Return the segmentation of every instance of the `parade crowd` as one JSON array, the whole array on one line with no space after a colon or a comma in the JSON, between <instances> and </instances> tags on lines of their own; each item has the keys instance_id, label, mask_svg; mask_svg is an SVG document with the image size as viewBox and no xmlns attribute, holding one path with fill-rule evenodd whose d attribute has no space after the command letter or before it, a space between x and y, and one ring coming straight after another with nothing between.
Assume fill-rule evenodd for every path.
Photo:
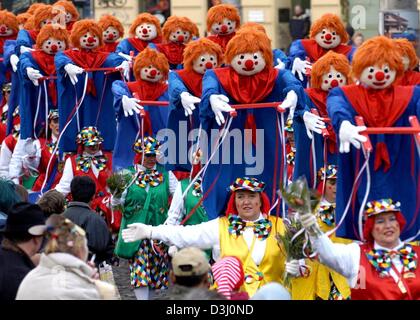
<instances>
[{"instance_id":1,"label":"parade crowd","mask_svg":"<svg viewBox=\"0 0 420 320\"><path fill-rule=\"evenodd\" d=\"M188 17L170 16L162 26L156 16L140 12L125 35L123 24L114 16L104 15L97 20L81 19L72 1L61 0L52 5L36 3L19 15L0 10L0 179L0 300L65 299L119 299L119 295L111 271L123 259L128 260L130 284L138 300L163 299L245 300L249 299L322 300L420 299L420 271L418 267L420 224L420 83L419 60L412 42L379 36L368 39L356 48L352 44L340 17L329 13L312 22L308 38L294 40L287 53L273 47L263 25L252 22L242 23L237 8L227 4L214 5L207 13L206 37L200 37L197 25ZM297 187L304 185L304 192L297 195Z\"/></svg>"}]
</instances>

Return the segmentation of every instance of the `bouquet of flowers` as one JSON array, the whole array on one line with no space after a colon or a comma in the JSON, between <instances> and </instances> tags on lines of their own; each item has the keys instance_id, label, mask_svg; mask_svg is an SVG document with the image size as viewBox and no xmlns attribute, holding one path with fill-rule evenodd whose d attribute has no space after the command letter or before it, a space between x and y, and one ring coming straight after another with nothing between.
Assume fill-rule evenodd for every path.
<instances>
[{"instance_id":1,"label":"bouquet of flowers","mask_svg":"<svg viewBox=\"0 0 420 320\"><path fill-rule=\"evenodd\" d=\"M303 259L312 253L310 243L303 227L299 219L295 215L289 219L284 219L285 231L283 235L279 234L276 235L277 240L284 250L288 261ZM296 212L296 215L306 213L315 213L319 205L321 197L317 191L309 188L305 177L301 177L287 186L285 189L281 188L280 193L283 199L289 207L291 209ZM285 273L284 284L285 286L289 287L291 279L289 274Z\"/></svg>"},{"instance_id":2,"label":"bouquet of flowers","mask_svg":"<svg viewBox=\"0 0 420 320\"><path fill-rule=\"evenodd\" d=\"M131 173L130 172L126 170L121 170L123 171L116 172L111 175L107 180L107 185L110 191L110 192L114 198L121 198L123 193L127 188L131 181L132 177ZM115 207L115 209L120 210L122 210L121 205L119 205Z\"/></svg>"}]
</instances>

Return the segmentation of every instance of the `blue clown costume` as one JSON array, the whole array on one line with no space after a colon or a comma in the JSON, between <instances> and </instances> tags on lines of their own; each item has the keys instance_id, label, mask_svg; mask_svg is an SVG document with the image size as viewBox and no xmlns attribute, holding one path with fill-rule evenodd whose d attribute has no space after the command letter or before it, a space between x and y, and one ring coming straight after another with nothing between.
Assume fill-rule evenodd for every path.
<instances>
[{"instance_id":1,"label":"blue clown costume","mask_svg":"<svg viewBox=\"0 0 420 320\"><path fill-rule=\"evenodd\" d=\"M19 104L19 94L20 96L19 83L18 72L14 72L10 63L10 58L15 52L16 40L6 40L4 46L3 64L5 65L6 69L10 70L11 74L11 80L12 86L11 91L8 102L7 128L7 134L10 134L12 131L14 126L13 121L13 114L18 106Z\"/></svg>"}]
</instances>

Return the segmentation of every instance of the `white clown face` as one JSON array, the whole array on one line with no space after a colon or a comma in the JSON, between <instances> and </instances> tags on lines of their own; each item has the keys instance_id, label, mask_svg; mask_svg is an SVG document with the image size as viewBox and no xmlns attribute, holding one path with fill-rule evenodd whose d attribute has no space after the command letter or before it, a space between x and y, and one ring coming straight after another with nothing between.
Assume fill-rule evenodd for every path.
<instances>
[{"instance_id":1,"label":"white clown face","mask_svg":"<svg viewBox=\"0 0 420 320\"><path fill-rule=\"evenodd\" d=\"M222 22L216 23L215 23L211 26L211 30L213 34L224 35L228 35L234 32L235 32L236 27L236 23L235 21L224 18Z\"/></svg>"},{"instance_id":2,"label":"white clown face","mask_svg":"<svg viewBox=\"0 0 420 320\"><path fill-rule=\"evenodd\" d=\"M189 32L181 29L176 29L174 32L170 33L169 40L169 41L181 44L185 44L189 42L191 36Z\"/></svg>"},{"instance_id":3,"label":"white clown face","mask_svg":"<svg viewBox=\"0 0 420 320\"><path fill-rule=\"evenodd\" d=\"M336 70L331 65L330 71L322 76L322 80L321 89L325 91L328 91L335 87L340 87L346 85L347 81L346 77L341 73Z\"/></svg>"},{"instance_id":4,"label":"white clown face","mask_svg":"<svg viewBox=\"0 0 420 320\"><path fill-rule=\"evenodd\" d=\"M231 63L232 68L239 74L249 76L254 75L260 72L265 68L266 64L265 60L262 54L263 53L259 51L254 53L244 53L236 55L232 60Z\"/></svg>"},{"instance_id":5,"label":"white clown face","mask_svg":"<svg viewBox=\"0 0 420 320\"><path fill-rule=\"evenodd\" d=\"M396 71L392 69L386 64L381 67L377 65L368 67L364 69L360 77L360 81L367 86L374 89L383 89L388 87L394 82L396 75Z\"/></svg>"},{"instance_id":6,"label":"white clown face","mask_svg":"<svg viewBox=\"0 0 420 320\"><path fill-rule=\"evenodd\" d=\"M402 62L404 67L404 72L408 70L410 65L410 60L408 56L404 55L402 58Z\"/></svg>"},{"instance_id":7,"label":"white clown face","mask_svg":"<svg viewBox=\"0 0 420 320\"><path fill-rule=\"evenodd\" d=\"M9 36L13 34L13 29L9 28L7 25L3 24L1 25L0 26L0 37L5 37Z\"/></svg>"},{"instance_id":8,"label":"white clown face","mask_svg":"<svg viewBox=\"0 0 420 320\"><path fill-rule=\"evenodd\" d=\"M198 58L193 61L193 70L196 72L200 74L204 74L206 70L211 69L216 67L218 62L217 60L217 56L213 54L205 53L201 55Z\"/></svg>"},{"instance_id":9,"label":"white clown face","mask_svg":"<svg viewBox=\"0 0 420 320\"><path fill-rule=\"evenodd\" d=\"M120 37L120 35L118 31L115 27L110 26L104 31L103 32L103 41L107 43L112 43L117 41Z\"/></svg>"},{"instance_id":10,"label":"white clown face","mask_svg":"<svg viewBox=\"0 0 420 320\"><path fill-rule=\"evenodd\" d=\"M325 49L329 49L334 48L341 44L341 37L337 34L335 30L326 28L325 28L315 36L315 40L319 46L320 46Z\"/></svg>"},{"instance_id":11,"label":"white clown face","mask_svg":"<svg viewBox=\"0 0 420 320\"><path fill-rule=\"evenodd\" d=\"M144 41L150 41L156 38L157 36L157 29L155 25L150 23L144 23L137 26L137 28L135 30L136 37Z\"/></svg>"},{"instance_id":12,"label":"white clown face","mask_svg":"<svg viewBox=\"0 0 420 320\"><path fill-rule=\"evenodd\" d=\"M86 49L90 49L90 50L94 49L98 47L100 42L98 37L95 35L89 32L88 32L82 36L79 41L82 48Z\"/></svg>"},{"instance_id":13,"label":"white clown face","mask_svg":"<svg viewBox=\"0 0 420 320\"><path fill-rule=\"evenodd\" d=\"M41 49L48 54L53 55L60 51L64 51L66 49L66 45L64 41L55 39L54 38L50 38L43 42Z\"/></svg>"},{"instance_id":14,"label":"white clown face","mask_svg":"<svg viewBox=\"0 0 420 320\"><path fill-rule=\"evenodd\" d=\"M151 65L150 66L143 68L140 71L140 75L142 80L150 82L160 82L163 77L163 75L160 70L155 67Z\"/></svg>"}]
</instances>

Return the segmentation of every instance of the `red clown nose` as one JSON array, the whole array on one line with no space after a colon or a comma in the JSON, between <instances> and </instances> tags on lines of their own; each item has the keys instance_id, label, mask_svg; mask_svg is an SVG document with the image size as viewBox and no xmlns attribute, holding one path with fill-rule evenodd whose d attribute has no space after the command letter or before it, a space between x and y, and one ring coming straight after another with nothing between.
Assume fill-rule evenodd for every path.
<instances>
[{"instance_id":1,"label":"red clown nose","mask_svg":"<svg viewBox=\"0 0 420 320\"><path fill-rule=\"evenodd\" d=\"M5 33L7 29L5 26L3 26L0 28L0 32Z\"/></svg>"},{"instance_id":2,"label":"red clown nose","mask_svg":"<svg viewBox=\"0 0 420 320\"><path fill-rule=\"evenodd\" d=\"M146 35L147 33L148 35L148 30L146 29L142 29L142 33Z\"/></svg>"},{"instance_id":3,"label":"red clown nose","mask_svg":"<svg viewBox=\"0 0 420 320\"><path fill-rule=\"evenodd\" d=\"M154 69L150 71L150 75L153 77L155 77L157 73L158 72Z\"/></svg>"},{"instance_id":4,"label":"red clown nose","mask_svg":"<svg viewBox=\"0 0 420 320\"><path fill-rule=\"evenodd\" d=\"M184 40L184 36L180 35L181 36L178 36L177 40L178 38L178 42L183 42Z\"/></svg>"},{"instance_id":5,"label":"red clown nose","mask_svg":"<svg viewBox=\"0 0 420 320\"><path fill-rule=\"evenodd\" d=\"M221 31L224 33L226 33L228 31L228 27L226 25L222 25L221 27Z\"/></svg>"},{"instance_id":6,"label":"red clown nose","mask_svg":"<svg viewBox=\"0 0 420 320\"><path fill-rule=\"evenodd\" d=\"M325 39L329 41L329 39L330 41L332 37L331 34L326 34L325 37Z\"/></svg>"},{"instance_id":7,"label":"red clown nose","mask_svg":"<svg viewBox=\"0 0 420 320\"><path fill-rule=\"evenodd\" d=\"M205 65L206 69L212 69L213 68L213 64L211 62L207 62Z\"/></svg>"},{"instance_id":8,"label":"red clown nose","mask_svg":"<svg viewBox=\"0 0 420 320\"><path fill-rule=\"evenodd\" d=\"M252 69L254 65L254 62L251 60L247 60L246 59L245 64L246 69Z\"/></svg>"},{"instance_id":9,"label":"red clown nose","mask_svg":"<svg viewBox=\"0 0 420 320\"><path fill-rule=\"evenodd\" d=\"M375 78L377 81L381 81L384 80L385 76L385 74L381 71L375 73Z\"/></svg>"},{"instance_id":10,"label":"red clown nose","mask_svg":"<svg viewBox=\"0 0 420 320\"><path fill-rule=\"evenodd\" d=\"M95 38L94 37L90 37L87 39L88 43L94 43L95 42Z\"/></svg>"},{"instance_id":11,"label":"red clown nose","mask_svg":"<svg viewBox=\"0 0 420 320\"><path fill-rule=\"evenodd\" d=\"M332 82L331 80L331 87L333 87L333 88L338 86L339 83L338 82L335 78Z\"/></svg>"},{"instance_id":12,"label":"red clown nose","mask_svg":"<svg viewBox=\"0 0 420 320\"><path fill-rule=\"evenodd\" d=\"M57 44L56 46L55 44L51 46L51 51L53 52L57 52L58 49Z\"/></svg>"}]
</instances>

